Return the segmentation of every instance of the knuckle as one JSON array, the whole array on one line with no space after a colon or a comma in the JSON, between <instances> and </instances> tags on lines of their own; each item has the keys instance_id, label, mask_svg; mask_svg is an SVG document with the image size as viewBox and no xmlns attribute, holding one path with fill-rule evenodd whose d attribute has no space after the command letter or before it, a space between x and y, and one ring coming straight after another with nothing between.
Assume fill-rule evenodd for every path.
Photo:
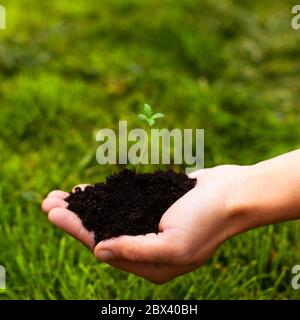
<instances>
[{"instance_id":1,"label":"knuckle","mask_svg":"<svg viewBox=\"0 0 300 320\"><path fill-rule=\"evenodd\" d=\"M190 264L192 259L193 251L193 246L190 241L186 238L184 234L182 234L174 233L166 239L166 246L165 251L169 261L171 263L178 266L185 266Z\"/></svg>"},{"instance_id":2,"label":"knuckle","mask_svg":"<svg viewBox=\"0 0 300 320\"><path fill-rule=\"evenodd\" d=\"M133 262L138 262L139 260L135 252L134 251L130 251L124 256L129 260Z\"/></svg>"},{"instance_id":3,"label":"knuckle","mask_svg":"<svg viewBox=\"0 0 300 320\"><path fill-rule=\"evenodd\" d=\"M189 263L190 261L191 254L190 253L190 248L184 243L180 243L176 245L178 246L174 246L173 261L175 263L178 265L185 265Z\"/></svg>"},{"instance_id":4,"label":"knuckle","mask_svg":"<svg viewBox=\"0 0 300 320\"><path fill-rule=\"evenodd\" d=\"M121 257L122 256L127 260L134 262L138 262L139 261L138 256L136 252L137 251L133 249L135 248L129 246L128 248L124 247L120 248Z\"/></svg>"}]
</instances>

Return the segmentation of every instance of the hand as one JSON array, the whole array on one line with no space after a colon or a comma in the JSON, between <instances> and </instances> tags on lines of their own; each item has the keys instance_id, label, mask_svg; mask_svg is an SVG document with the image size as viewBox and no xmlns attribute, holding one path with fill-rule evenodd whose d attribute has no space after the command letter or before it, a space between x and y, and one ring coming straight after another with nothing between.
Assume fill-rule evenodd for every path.
<instances>
[{"instance_id":1,"label":"hand","mask_svg":"<svg viewBox=\"0 0 300 320\"><path fill-rule=\"evenodd\" d=\"M48 215L49 221L75 238L80 241L85 245L91 250L93 251L95 245L94 241L94 237L93 233L86 230L83 226L80 218L73 212L67 209L68 203L64 199L69 196L69 193L62 191L58 190L54 190L49 193L45 199L42 204L42 208ZM73 192L78 187L84 189L86 185L79 185L73 188Z\"/></svg>"},{"instance_id":2,"label":"hand","mask_svg":"<svg viewBox=\"0 0 300 320\"><path fill-rule=\"evenodd\" d=\"M214 253L221 244L233 234L233 230L231 222L231 213L235 203L235 187L240 176L246 167L234 166L222 166L210 169L202 169L190 175L198 180L196 186L169 208L163 216L160 222L158 235L153 233L139 236L123 236L113 239L109 239L101 242L94 248L93 234L88 232L82 225L77 215L67 209L67 203L63 200L68 194L62 191L52 191L42 204L43 210L47 212L49 220L57 226L82 242L91 249L99 260L104 261L116 268L124 270L145 278L155 283L164 283L182 274L192 271L206 262Z\"/></svg>"},{"instance_id":3,"label":"hand","mask_svg":"<svg viewBox=\"0 0 300 320\"><path fill-rule=\"evenodd\" d=\"M136 274L156 283L163 283L177 276L196 269L208 260L223 242L234 235L263 225L296 219L300 219L300 171L299 167L300 155L300 149L278 157L250 166L222 166L198 171L190 176L197 178L197 185L170 207L165 213L160 221L158 234L150 234L138 236L122 236L100 242L95 246L92 233L86 231L77 215L67 209L67 204L64 200L68 194L61 191L54 191L48 195L42 206L47 213L50 221L82 242L91 249L99 260L104 261L117 268Z\"/></svg>"}]
</instances>

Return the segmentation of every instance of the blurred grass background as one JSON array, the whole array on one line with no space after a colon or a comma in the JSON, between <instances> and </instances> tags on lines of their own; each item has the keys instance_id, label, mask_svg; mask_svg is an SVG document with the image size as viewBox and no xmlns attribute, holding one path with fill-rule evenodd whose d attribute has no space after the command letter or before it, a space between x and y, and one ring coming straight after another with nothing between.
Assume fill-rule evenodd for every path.
<instances>
[{"instance_id":1,"label":"blurred grass background","mask_svg":"<svg viewBox=\"0 0 300 320\"><path fill-rule=\"evenodd\" d=\"M139 125L135 115L146 101L167 116L162 126L185 128L205 128L205 159L207 167L225 163L251 164L299 147L300 143L299 109L300 105L300 32L291 28L291 7L296 2L283 0L217 0L152 1L126 0L95 1L89 0L61 0L43 1L1 0L7 11L7 30L0 31L0 262L7 269L7 289L0 292L0 299L142 299L146 298L183 299L298 299L300 293L291 289L291 266L300 263L300 222L295 222L262 228L237 237L224 244L211 261L202 268L162 286L156 286L136 277L97 263L92 255L81 245L49 224L38 203L50 189L69 189L79 182L97 182L116 169L97 165L95 158L96 146L94 131L101 128L116 127L120 119L129 121L132 126Z\"/></svg>"}]
</instances>

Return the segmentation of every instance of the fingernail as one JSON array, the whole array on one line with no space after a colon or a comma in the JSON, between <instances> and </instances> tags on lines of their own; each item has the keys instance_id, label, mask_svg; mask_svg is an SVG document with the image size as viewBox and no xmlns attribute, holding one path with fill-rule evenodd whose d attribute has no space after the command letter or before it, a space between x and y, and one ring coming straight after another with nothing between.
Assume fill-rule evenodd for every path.
<instances>
[{"instance_id":1,"label":"fingernail","mask_svg":"<svg viewBox=\"0 0 300 320\"><path fill-rule=\"evenodd\" d=\"M100 250L97 254L97 258L102 261L106 262L107 261L113 260L114 257L112 252L108 250Z\"/></svg>"}]
</instances>

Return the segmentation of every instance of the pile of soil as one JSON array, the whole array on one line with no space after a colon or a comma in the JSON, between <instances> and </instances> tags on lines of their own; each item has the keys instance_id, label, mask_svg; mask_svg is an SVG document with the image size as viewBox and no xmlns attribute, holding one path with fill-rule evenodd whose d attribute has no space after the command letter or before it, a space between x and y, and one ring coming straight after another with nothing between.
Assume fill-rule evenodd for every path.
<instances>
[{"instance_id":1,"label":"pile of soil","mask_svg":"<svg viewBox=\"0 0 300 320\"><path fill-rule=\"evenodd\" d=\"M95 243L106 239L123 235L138 235L158 232L158 225L163 214L169 207L187 192L195 186L195 179L189 179L187 175L170 171L157 171L153 173L149 173L137 174L133 171L126 169L118 173L107 177L105 183L99 183L86 187L84 191L78 188L65 199L69 204L68 209L76 213L81 219L84 227L90 231L94 231L95 237Z\"/></svg>"}]
</instances>

